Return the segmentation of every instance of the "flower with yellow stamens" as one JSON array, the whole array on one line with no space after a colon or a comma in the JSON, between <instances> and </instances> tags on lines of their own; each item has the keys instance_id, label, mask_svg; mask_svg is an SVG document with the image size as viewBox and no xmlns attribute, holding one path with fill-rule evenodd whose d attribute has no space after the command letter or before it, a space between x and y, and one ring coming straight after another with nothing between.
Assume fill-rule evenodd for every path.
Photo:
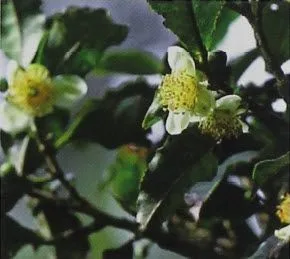
<instances>
[{"instance_id":1,"label":"flower with yellow stamens","mask_svg":"<svg viewBox=\"0 0 290 259\"><path fill-rule=\"evenodd\" d=\"M214 106L215 100L213 92L207 89L207 81L198 74L196 73L194 60L192 58L189 53L181 47L173 46L168 48L168 62L171 69L171 74L166 74L163 78L152 103L148 110L143 122L143 127L148 128L155 122L155 118L152 117L152 113L161 107L163 110L168 111L168 115L165 126L168 133L172 135L180 134L183 130L187 128L193 117L200 116L204 116L208 114Z\"/></svg>"},{"instance_id":2,"label":"flower with yellow stamens","mask_svg":"<svg viewBox=\"0 0 290 259\"><path fill-rule=\"evenodd\" d=\"M288 192L283 199L281 203L277 207L276 215L278 216L282 224L283 223L289 224L289 225L278 230L275 230L274 235L281 240L287 243L288 242L290 241L290 194Z\"/></svg>"},{"instance_id":3,"label":"flower with yellow stamens","mask_svg":"<svg viewBox=\"0 0 290 259\"><path fill-rule=\"evenodd\" d=\"M55 77L51 77L49 72L43 65L37 64L31 64L25 70L19 67L16 62L11 61L8 66L8 72L7 76L8 88L6 92L0 101L0 129L6 132L13 133L17 133L26 129L30 124L34 117L41 117L53 111L54 106L68 108L74 104L79 99L86 94L87 88L86 84L80 77L73 75L59 75Z\"/></svg>"},{"instance_id":4,"label":"flower with yellow stamens","mask_svg":"<svg viewBox=\"0 0 290 259\"><path fill-rule=\"evenodd\" d=\"M227 95L217 100L215 108L206 116L202 118L196 118L196 121L199 121L199 127L202 133L212 136L215 140L220 140L223 138L227 138L236 137L242 133L248 131L248 127L245 123L240 120L239 115L245 111L245 110L241 108L241 98L236 95Z\"/></svg>"}]
</instances>

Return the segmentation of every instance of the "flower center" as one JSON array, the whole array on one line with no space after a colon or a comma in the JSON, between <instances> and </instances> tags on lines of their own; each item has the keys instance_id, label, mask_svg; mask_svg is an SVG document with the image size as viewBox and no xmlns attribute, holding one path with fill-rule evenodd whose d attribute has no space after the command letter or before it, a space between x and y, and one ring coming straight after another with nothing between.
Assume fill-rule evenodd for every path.
<instances>
[{"instance_id":1,"label":"flower center","mask_svg":"<svg viewBox=\"0 0 290 259\"><path fill-rule=\"evenodd\" d=\"M242 131L242 125L237 115L225 111L217 110L213 110L206 118L206 119L200 122L199 127L201 130L202 134L207 134L211 136L217 140L219 140L225 137L226 138L237 137Z\"/></svg>"},{"instance_id":2,"label":"flower center","mask_svg":"<svg viewBox=\"0 0 290 259\"><path fill-rule=\"evenodd\" d=\"M197 97L197 89L198 91L196 79L192 76L189 75L184 72L180 73L168 74L163 77L163 78L159 92L159 96L161 105L165 108L167 108L173 111L177 111L192 110L195 105Z\"/></svg>"},{"instance_id":3,"label":"flower center","mask_svg":"<svg viewBox=\"0 0 290 259\"><path fill-rule=\"evenodd\" d=\"M279 218L282 223L286 223L290 224L290 194L286 194L285 198L283 200L279 206L277 206L277 209L276 214Z\"/></svg>"},{"instance_id":4,"label":"flower center","mask_svg":"<svg viewBox=\"0 0 290 259\"><path fill-rule=\"evenodd\" d=\"M25 71L19 71L16 75L11 86L9 86L8 93L8 99L13 103L26 112L34 116L40 116L44 115L52 110L53 100L53 96L54 92L53 89L53 85L50 78L42 75L38 75L37 73L33 73Z\"/></svg>"}]
</instances>

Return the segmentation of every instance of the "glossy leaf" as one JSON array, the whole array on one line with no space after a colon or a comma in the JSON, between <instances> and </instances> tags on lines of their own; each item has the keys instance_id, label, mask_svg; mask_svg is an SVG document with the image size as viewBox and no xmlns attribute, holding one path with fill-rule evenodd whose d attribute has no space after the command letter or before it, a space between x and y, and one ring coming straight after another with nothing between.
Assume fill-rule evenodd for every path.
<instances>
[{"instance_id":1,"label":"glossy leaf","mask_svg":"<svg viewBox=\"0 0 290 259\"><path fill-rule=\"evenodd\" d=\"M137 220L140 224L141 230L145 230L150 225L157 220L162 221L174 212L182 203L184 194L191 185L197 182L211 179L215 174L217 163L216 159L210 151L213 144L211 139L208 139L196 132L187 131L180 135L169 139L163 147L159 149L151 161L141 184L141 190L138 197L138 203Z\"/></svg>"},{"instance_id":2,"label":"glossy leaf","mask_svg":"<svg viewBox=\"0 0 290 259\"><path fill-rule=\"evenodd\" d=\"M260 186L262 186L267 182L280 171L283 167L289 166L290 160L290 152L287 152L287 153L275 159L270 159L258 162L255 166L252 173L252 176L255 182Z\"/></svg>"},{"instance_id":3,"label":"glossy leaf","mask_svg":"<svg viewBox=\"0 0 290 259\"><path fill-rule=\"evenodd\" d=\"M123 50L121 51L115 51L105 52L105 53L100 62L97 69L106 72L112 72L132 74L157 74L163 72L163 63L156 57L152 54L147 52L143 52L135 50Z\"/></svg>"},{"instance_id":4,"label":"glossy leaf","mask_svg":"<svg viewBox=\"0 0 290 259\"><path fill-rule=\"evenodd\" d=\"M70 7L63 13L57 14L51 17L47 24L48 34L44 36L44 44L43 48L39 50L39 54L38 59L42 61L54 74L61 74L65 73L72 74L84 75L96 67L102 56L105 49L113 45L119 44L126 38L128 30L126 26L113 23L107 11L103 9L97 9Z\"/></svg>"},{"instance_id":5,"label":"glossy leaf","mask_svg":"<svg viewBox=\"0 0 290 259\"><path fill-rule=\"evenodd\" d=\"M16 0L6 0L1 3L2 10L1 11L1 48L9 58L13 59L19 62L21 65L26 66L30 63L34 56L37 50L40 41L43 34L43 29L45 17L40 11L41 1L37 0L18 1Z\"/></svg>"},{"instance_id":6,"label":"glossy leaf","mask_svg":"<svg viewBox=\"0 0 290 259\"><path fill-rule=\"evenodd\" d=\"M118 248L114 249L112 249L104 251L103 256L102 258L105 259L125 259L123 258L129 259L133 259L134 250L133 247L133 243L134 242L130 241L128 242L122 246Z\"/></svg>"}]
</instances>

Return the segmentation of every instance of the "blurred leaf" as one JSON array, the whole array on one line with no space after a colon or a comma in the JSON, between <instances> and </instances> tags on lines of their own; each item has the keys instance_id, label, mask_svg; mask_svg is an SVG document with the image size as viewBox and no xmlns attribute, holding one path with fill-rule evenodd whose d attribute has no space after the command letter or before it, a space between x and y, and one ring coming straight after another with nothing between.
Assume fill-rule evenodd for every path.
<instances>
[{"instance_id":1,"label":"blurred leaf","mask_svg":"<svg viewBox=\"0 0 290 259\"><path fill-rule=\"evenodd\" d=\"M172 30L179 38L182 43L186 45L187 49L196 54L198 52L197 44L194 33L194 27L192 21L193 15L192 11L194 11L199 29L200 29L201 35L205 45L209 50L212 50L224 36L230 23L237 17L237 14L225 8L224 7L224 1L209 2L192 0L192 4L190 1L181 1L175 0L170 2L166 1L155 1L151 0L149 2L152 8L159 14L163 16L165 20L164 22L165 26Z\"/></svg>"},{"instance_id":2,"label":"blurred leaf","mask_svg":"<svg viewBox=\"0 0 290 259\"><path fill-rule=\"evenodd\" d=\"M39 207L43 212L48 223L51 232L53 237L56 237L64 232L68 233L71 231L79 229L82 226L80 220L73 214L64 209L51 204L43 204L38 205L41 207ZM89 244L88 237L87 233L82 233L80 230L76 235L72 235L68 238L59 241L55 244L57 259L65 259L67 258L74 259L86 258L89 248Z\"/></svg>"},{"instance_id":3,"label":"blurred leaf","mask_svg":"<svg viewBox=\"0 0 290 259\"><path fill-rule=\"evenodd\" d=\"M263 9L263 29L265 33L266 38L270 48L276 59L281 66L282 63L290 58L290 48L289 41L290 37L289 24L290 20L289 16L290 10L290 6L289 2L279 2L275 3L278 7L277 11L271 8L273 2L269 2Z\"/></svg>"},{"instance_id":4,"label":"blurred leaf","mask_svg":"<svg viewBox=\"0 0 290 259\"><path fill-rule=\"evenodd\" d=\"M0 130L0 135L1 147L3 151L3 153L7 155L10 147L13 145L13 139L11 135L7 133L2 130Z\"/></svg>"},{"instance_id":5,"label":"blurred leaf","mask_svg":"<svg viewBox=\"0 0 290 259\"><path fill-rule=\"evenodd\" d=\"M133 247L133 243L131 240L124 245L118 248L114 249L112 249L104 251L103 256L102 258L105 259L128 259L132 258L133 259L133 254L134 250Z\"/></svg>"},{"instance_id":6,"label":"blurred leaf","mask_svg":"<svg viewBox=\"0 0 290 259\"><path fill-rule=\"evenodd\" d=\"M37 236L37 234L33 232L33 231L29 229L24 227L10 217L6 215L2 216L1 217L1 258L4 259L12 258L17 252L21 247L27 244L31 244L36 248L39 242L40 243L41 242L41 238Z\"/></svg>"},{"instance_id":7,"label":"blurred leaf","mask_svg":"<svg viewBox=\"0 0 290 259\"><path fill-rule=\"evenodd\" d=\"M170 138L163 147L159 149L151 161L141 184L141 189L137 203L138 208L137 216L137 220L140 224L141 230L145 230L149 224L152 224L155 220L162 221L175 211L182 202L185 191L193 184L200 181L204 181L212 178L216 172L217 164L217 160L210 151L213 144L212 140L200 134L200 133L187 130L183 134Z\"/></svg>"},{"instance_id":8,"label":"blurred leaf","mask_svg":"<svg viewBox=\"0 0 290 259\"><path fill-rule=\"evenodd\" d=\"M243 74L246 70L259 55L259 52L257 48L255 48L251 50L242 55L230 62L229 67L230 65L231 71L231 76L233 84L236 85L238 81Z\"/></svg>"},{"instance_id":9,"label":"blurred leaf","mask_svg":"<svg viewBox=\"0 0 290 259\"><path fill-rule=\"evenodd\" d=\"M115 51L105 52L104 56L103 56L97 69L100 69L109 72L114 72L132 74L157 74L163 72L163 63L155 56L148 52L143 52L135 50L121 50L119 51Z\"/></svg>"},{"instance_id":10,"label":"blurred leaf","mask_svg":"<svg viewBox=\"0 0 290 259\"><path fill-rule=\"evenodd\" d=\"M57 140L56 145L58 147L62 146L71 140L94 141L108 148L115 148L123 144L134 143L138 145L148 146L149 142L146 137L147 132L141 126L142 122L153 96L153 90L147 84L142 81L135 81L137 82L128 83L119 89L113 91L109 91L105 97L101 100L92 100L86 104L83 108L77 115L73 122L68 128L66 132Z\"/></svg>"},{"instance_id":11,"label":"blurred leaf","mask_svg":"<svg viewBox=\"0 0 290 259\"><path fill-rule=\"evenodd\" d=\"M34 56L36 52L41 38L43 33L43 28L45 17L40 11L41 1L37 0L27 0L23 1L11 0L6 0L1 2L1 48L9 58L13 59L19 62L21 65L26 66L30 63Z\"/></svg>"},{"instance_id":12,"label":"blurred leaf","mask_svg":"<svg viewBox=\"0 0 290 259\"><path fill-rule=\"evenodd\" d=\"M113 194L115 198L122 206L125 210L131 213L136 213L136 203L138 195L140 182L143 175L144 175L146 168L146 159L148 151L146 148L138 147L131 145L120 147L115 163L110 166L109 171L110 176L109 183Z\"/></svg>"},{"instance_id":13,"label":"blurred leaf","mask_svg":"<svg viewBox=\"0 0 290 259\"><path fill-rule=\"evenodd\" d=\"M290 152L287 152L287 153L275 159L271 159L258 162L255 166L252 173L252 177L256 183L260 186L262 186L263 185L279 172L283 167L289 166L290 160Z\"/></svg>"},{"instance_id":14,"label":"blurred leaf","mask_svg":"<svg viewBox=\"0 0 290 259\"><path fill-rule=\"evenodd\" d=\"M113 23L107 11L103 9L97 9L70 7L63 13L57 14L51 17L47 24L48 34L44 36L46 42L42 50L40 50L38 59L42 61L54 74L69 73L83 76L96 67L102 56L105 49L113 45L119 44L126 38L128 31L126 26Z\"/></svg>"},{"instance_id":15,"label":"blurred leaf","mask_svg":"<svg viewBox=\"0 0 290 259\"><path fill-rule=\"evenodd\" d=\"M247 258L250 259L280 259L284 258L286 259L289 255L289 245L282 242L276 237L275 236L271 236L268 238L262 243L260 245L253 255Z\"/></svg>"},{"instance_id":16,"label":"blurred leaf","mask_svg":"<svg viewBox=\"0 0 290 259\"><path fill-rule=\"evenodd\" d=\"M194 206L197 201L202 202L200 212L203 214L210 214L203 211L208 209L207 203L208 201L211 203L209 208L211 211L215 211L215 209L210 208L212 204L217 205L211 200L214 199L218 203L220 202L215 199L219 196L216 193L216 191L230 173L232 175L240 174L239 171L244 171L245 164L249 164L253 159L257 157L258 152L254 151L245 151L231 156L226 159L218 168L217 175L210 181L204 182L200 182L196 184L191 188L189 192L186 193L185 198L186 203L190 206Z\"/></svg>"},{"instance_id":17,"label":"blurred leaf","mask_svg":"<svg viewBox=\"0 0 290 259\"><path fill-rule=\"evenodd\" d=\"M31 189L31 185L28 181L21 177L17 176L16 172L11 168L11 169L6 172L5 171L3 175L1 175L1 213L4 213L10 211L21 197Z\"/></svg>"}]
</instances>

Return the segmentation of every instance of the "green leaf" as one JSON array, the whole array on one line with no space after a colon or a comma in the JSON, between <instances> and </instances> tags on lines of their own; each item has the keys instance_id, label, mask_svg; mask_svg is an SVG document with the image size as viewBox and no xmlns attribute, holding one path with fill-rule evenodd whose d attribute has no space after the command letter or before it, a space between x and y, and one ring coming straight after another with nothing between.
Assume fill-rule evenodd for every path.
<instances>
[{"instance_id":1,"label":"green leaf","mask_svg":"<svg viewBox=\"0 0 290 259\"><path fill-rule=\"evenodd\" d=\"M45 46L40 50L40 54L44 57L38 57L49 69L54 74L75 74L83 76L84 75L96 67L100 60L105 49L113 45L119 44L126 38L128 31L126 26L113 23L107 11L103 9L97 9L70 7L64 13L60 13L51 17L47 24L48 34L44 36L46 41Z\"/></svg>"},{"instance_id":2,"label":"green leaf","mask_svg":"<svg viewBox=\"0 0 290 259\"><path fill-rule=\"evenodd\" d=\"M22 65L26 66L30 63L34 56L37 50L40 41L43 34L43 28L45 17L40 11L41 1L37 0L28 0L24 1L10 0L6 0L1 3L1 48L8 57L17 61Z\"/></svg>"},{"instance_id":3,"label":"green leaf","mask_svg":"<svg viewBox=\"0 0 290 259\"><path fill-rule=\"evenodd\" d=\"M52 236L56 237L66 232L68 233L74 230L81 228L81 223L79 219L73 214L65 209L59 207L55 205L43 203L39 205L38 209L41 209L43 212L50 229ZM57 258L69 258L73 259L86 258L89 249L89 245L88 236L86 233L78 232L74 235L69 236L71 237L58 241L55 246Z\"/></svg>"},{"instance_id":4,"label":"green leaf","mask_svg":"<svg viewBox=\"0 0 290 259\"><path fill-rule=\"evenodd\" d=\"M275 159L270 159L261 161L256 164L254 168L252 173L252 177L256 183L260 186L262 186L266 183L273 177L277 174L279 173L280 169L281 169L289 165L290 161L290 152L287 152L287 153Z\"/></svg>"},{"instance_id":5,"label":"green leaf","mask_svg":"<svg viewBox=\"0 0 290 259\"><path fill-rule=\"evenodd\" d=\"M109 91L105 97L101 100L90 100L77 115L72 123L67 130L56 142L56 146L59 147L73 140L80 141L98 142L108 148L115 148L123 144L134 143L142 146L147 146L149 142L146 137L147 132L141 126L143 119L153 97L153 89L142 81L138 81L134 82L128 83L119 89L113 91Z\"/></svg>"},{"instance_id":6,"label":"green leaf","mask_svg":"<svg viewBox=\"0 0 290 259\"><path fill-rule=\"evenodd\" d=\"M231 68L231 78L234 85L235 85L246 70L259 55L259 52L257 48L254 48L241 56L233 60L229 65Z\"/></svg>"},{"instance_id":7,"label":"green leaf","mask_svg":"<svg viewBox=\"0 0 290 259\"><path fill-rule=\"evenodd\" d=\"M125 210L131 213L136 213L136 203L138 195L140 182L143 175L144 175L146 168L146 163L147 149L140 147L140 148L129 145L128 146L124 146L119 149L115 163L110 166L109 171L110 178L109 179L109 184L111 188L112 193L115 198L121 205Z\"/></svg>"},{"instance_id":8,"label":"green leaf","mask_svg":"<svg viewBox=\"0 0 290 259\"><path fill-rule=\"evenodd\" d=\"M120 247L115 249L111 249L104 251L103 256L102 258L105 259L124 259L124 258L128 259L132 258L133 259L134 250L133 247L133 243L134 242L130 241Z\"/></svg>"},{"instance_id":9,"label":"green leaf","mask_svg":"<svg viewBox=\"0 0 290 259\"><path fill-rule=\"evenodd\" d=\"M163 63L156 57L152 54L148 52L143 52L135 50L122 50L120 51L114 51L106 52L102 58L99 65L98 64L97 70L103 70L109 72L114 72L132 74L155 74L163 72Z\"/></svg>"},{"instance_id":10,"label":"green leaf","mask_svg":"<svg viewBox=\"0 0 290 259\"><path fill-rule=\"evenodd\" d=\"M144 231L148 226L157 220L162 221L174 212L182 203L184 194L191 185L200 181L204 181L212 178L217 168L217 160L210 151L213 144L212 140L204 136L197 132L190 131L190 129L180 135L169 139L163 147L159 149L151 161L141 184L141 189L137 203L138 208L137 215L137 220L140 224L140 229Z\"/></svg>"},{"instance_id":11,"label":"green leaf","mask_svg":"<svg viewBox=\"0 0 290 259\"><path fill-rule=\"evenodd\" d=\"M273 2L269 2L263 9L263 15L262 19L263 25L263 30L270 49L280 66L282 63L290 58L290 48L289 41L290 37L289 24L290 20L289 16L290 10L290 4L287 2L280 2L274 3L278 6L278 10L272 10L271 6L272 6Z\"/></svg>"},{"instance_id":12,"label":"green leaf","mask_svg":"<svg viewBox=\"0 0 290 259\"><path fill-rule=\"evenodd\" d=\"M7 171L2 174L2 170L1 171L1 199L3 202L1 208L1 213L4 213L10 211L21 197L31 189L31 185L28 181L21 177L17 176L16 172L14 171L12 167L10 167ZM1 164L1 170L2 166Z\"/></svg>"},{"instance_id":13,"label":"green leaf","mask_svg":"<svg viewBox=\"0 0 290 259\"><path fill-rule=\"evenodd\" d=\"M287 258L289 255L289 251L287 251L288 245L281 242L278 238L274 236L269 236L265 241L261 243L255 253L246 259L259 259L278 258Z\"/></svg>"},{"instance_id":14,"label":"green leaf","mask_svg":"<svg viewBox=\"0 0 290 259\"><path fill-rule=\"evenodd\" d=\"M227 32L228 25L239 15L224 7L224 1L200 1L192 0L192 4L190 1L180 1L176 0L171 2L165 1L149 1L149 2L153 9L165 18L164 24L178 36L182 44L186 46L187 49L196 54L199 52L197 45L196 38L194 34L193 17L193 11L196 18L199 29L204 43L208 50L211 50L220 42Z\"/></svg>"},{"instance_id":15,"label":"green leaf","mask_svg":"<svg viewBox=\"0 0 290 259\"><path fill-rule=\"evenodd\" d=\"M35 247L39 246L38 245L42 240L37 235L37 234L32 231L31 230L24 227L10 217L6 215L2 216L4 217L1 216L1 258L12 258L17 252L21 247L27 244L31 244Z\"/></svg>"}]
</instances>

